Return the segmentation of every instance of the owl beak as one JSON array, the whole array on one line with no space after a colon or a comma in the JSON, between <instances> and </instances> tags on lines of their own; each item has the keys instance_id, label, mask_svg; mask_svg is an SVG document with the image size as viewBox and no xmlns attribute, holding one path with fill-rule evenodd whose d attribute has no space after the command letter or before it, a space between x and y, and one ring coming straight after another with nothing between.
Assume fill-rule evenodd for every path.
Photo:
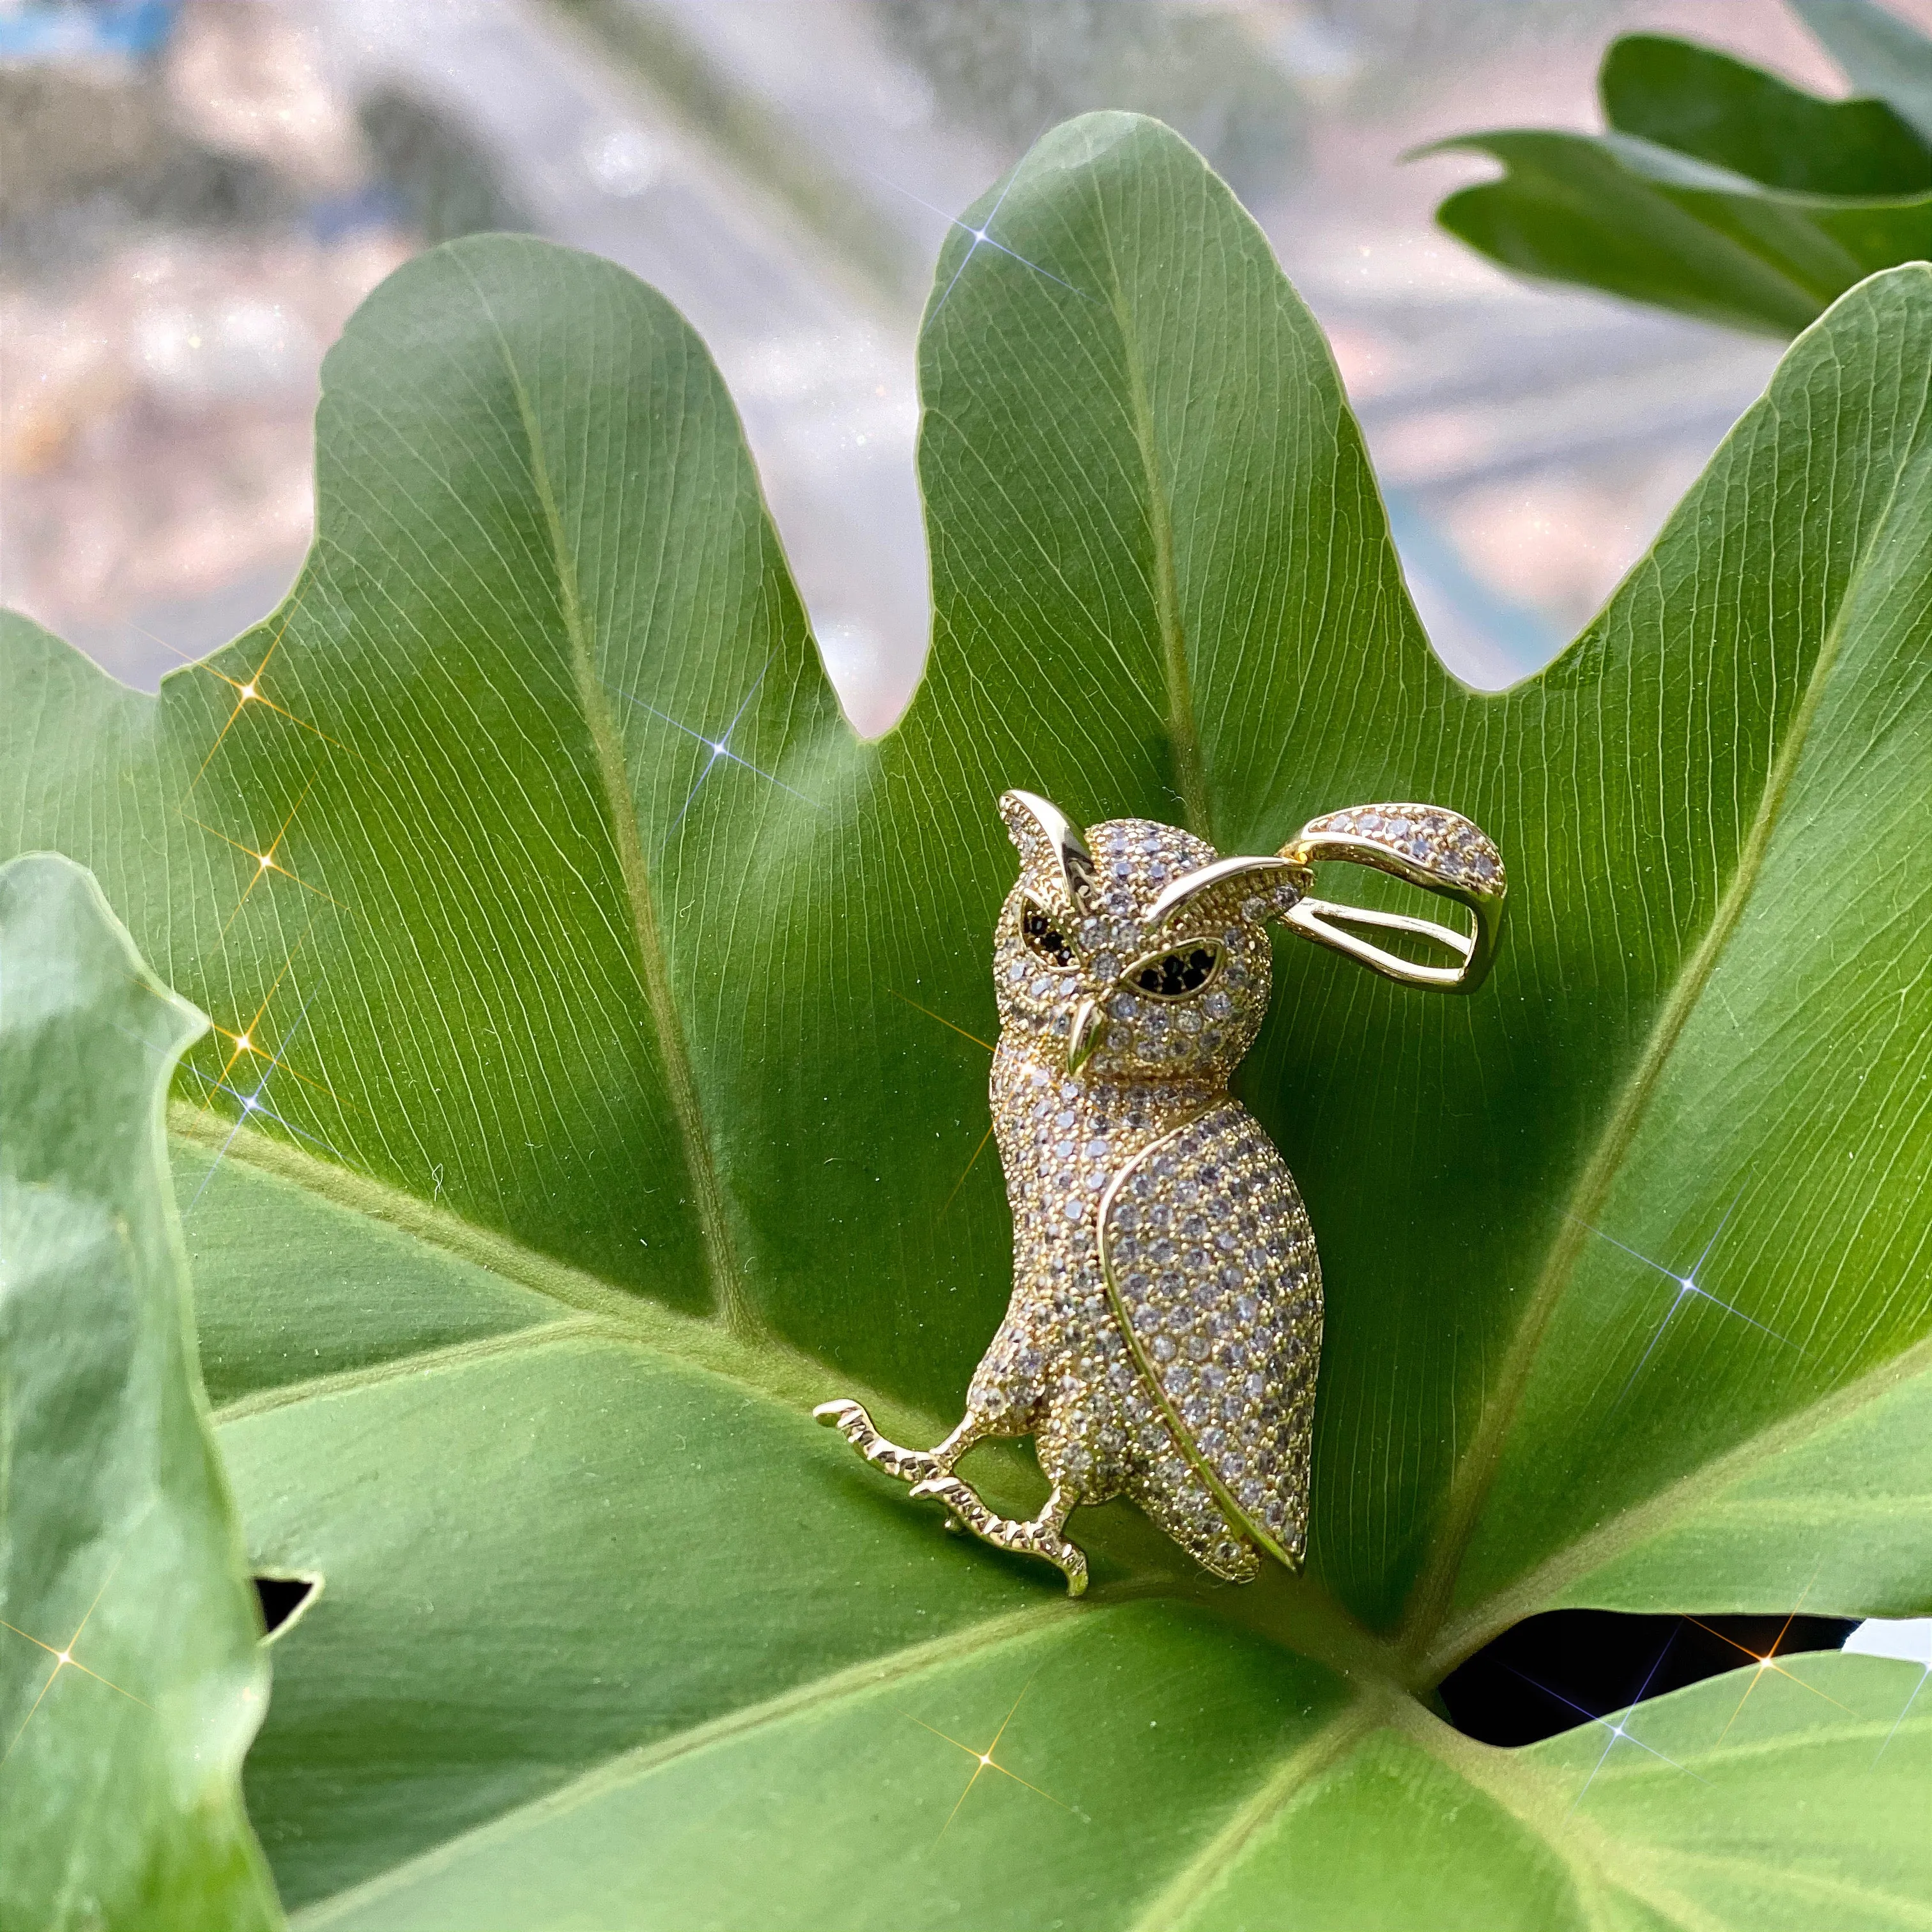
<instances>
[{"instance_id":1,"label":"owl beak","mask_svg":"<svg viewBox=\"0 0 1932 1932\"><path fill-rule=\"evenodd\" d=\"M1080 1002L1074 1013L1067 1042L1066 1067L1070 1075L1077 1073L1103 1042L1106 1029L1106 1016L1099 999L1088 997Z\"/></svg>"}]
</instances>

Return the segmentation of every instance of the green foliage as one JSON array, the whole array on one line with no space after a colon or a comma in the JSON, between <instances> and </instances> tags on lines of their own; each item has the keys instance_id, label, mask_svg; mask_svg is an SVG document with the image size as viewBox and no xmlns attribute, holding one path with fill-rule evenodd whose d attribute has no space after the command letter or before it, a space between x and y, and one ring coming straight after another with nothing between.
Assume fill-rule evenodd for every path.
<instances>
[{"instance_id":1,"label":"green foliage","mask_svg":"<svg viewBox=\"0 0 1932 1932\"><path fill-rule=\"evenodd\" d=\"M240 1799L241 1760L266 1711L268 1676L236 1515L218 1462L199 1384L180 1239L166 1162L162 1100L178 1054L206 1022L153 978L84 872L45 854L0 867L0 1923L10 1928L268 1928L281 1916Z\"/></svg>"},{"instance_id":2,"label":"green foliage","mask_svg":"<svg viewBox=\"0 0 1932 1932\"><path fill-rule=\"evenodd\" d=\"M1808 334L1599 620L1541 676L1492 698L1446 674L1410 610L1368 464L1323 342L1250 221L1192 151L1154 123L1102 114L1056 130L980 208L1003 248L948 245L921 349L936 629L926 682L892 734L858 740L826 686L722 385L680 318L619 269L527 238L460 242L410 263L368 302L325 368L316 546L285 610L150 700L16 623L0 844L54 844L86 860L169 978L227 1029L190 1056L174 1118L220 1431L257 1564L328 1580L278 1650L277 1694L248 1786L282 1890L316 1925L1790 1925L1910 1921L1928 1880L1910 1793L1932 1766L1932 1709L1903 1722L1908 1666L1832 1658L1713 1683L1644 1707L1631 1727L1670 1761L1586 1730L1517 1754L1472 1744L1431 1714L1428 1688L1502 1628L1547 1606L1906 1612L1926 1608L1928 1170L1928 880L1909 854L1930 776L1932 271L1879 277ZM993 801L1022 784L1087 820L1136 812L1188 823L1228 851L1270 850L1317 810L1368 799L1438 799L1496 833L1512 868L1514 925L1490 988L1466 1002L1409 994L1284 941L1273 1016L1243 1082L1301 1181L1323 1250L1329 1300L1309 1575L1211 1586L1122 1504L1076 1516L1095 1587L1072 1605L1050 1570L958 1543L806 1417L813 1400L869 1384L900 1439L932 1439L953 1416L1010 1286L1009 1222L985 1135L990 923L1013 868ZM1018 1508L1041 1492L1019 1457L981 1451L988 1492ZM1700 1298L1635 1257L1683 1269L1710 1243Z\"/></svg>"},{"instance_id":3,"label":"green foliage","mask_svg":"<svg viewBox=\"0 0 1932 1932\"><path fill-rule=\"evenodd\" d=\"M1459 137L1424 152L1466 149L1488 154L1504 164L1504 177L1451 194L1437 212L1443 227L1506 266L1760 332L1790 337L1816 319L1833 300L1869 273L1932 254L1932 44L1864 0L1836 0L1800 10L1870 97L1828 102L1720 52L1664 36L1630 35L1612 44L1598 84L1609 133L1594 137L1552 130L1502 130Z\"/></svg>"}]
</instances>

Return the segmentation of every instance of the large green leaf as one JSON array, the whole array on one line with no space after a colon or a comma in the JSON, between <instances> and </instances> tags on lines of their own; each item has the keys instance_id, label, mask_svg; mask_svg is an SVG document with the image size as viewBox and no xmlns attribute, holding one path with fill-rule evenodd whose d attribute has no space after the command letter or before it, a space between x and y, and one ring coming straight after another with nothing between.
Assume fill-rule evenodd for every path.
<instances>
[{"instance_id":1,"label":"large green leaf","mask_svg":"<svg viewBox=\"0 0 1932 1932\"><path fill-rule=\"evenodd\" d=\"M206 1022L154 980L84 872L44 854L0 867L0 1922L10 1929L267 1928L282 1918L240 1797L242 1758L265 1712L268 1676L238 1529L202 1400L163 1133L163 1097L178 1054Z\"/></svg>"},{"instance_id":2,"label":"large green leaf","mask_svg":"<svg viewBox=\"0 0 1932 1932\"><path fill-rule=\"evenodd\" d=\"M1932 40L1876 0L1790 0L1790 4L1841 68L1858 92L1888 103L1929 141L1932 141Z\"/></svg>"},{"instance_id":3,"label":"large green leaf","mask_svg":"<svg viewBox=\"0 0 1932 1932\"><path fill-rule=\"evenodd\" d=\"M1601 619L1544 675L1498 698L1461 688L1427 649L1327 350L1250 220L1189 149L1151 122L1102 115L1048 136L947 249L921 350L936 626L926 683L892 734L858 741L826 688L720 385L679 319L618 270L529 240L461 242L405 268L367 303L325 369L317 547L285 610L151 701L17 626L5 832L85 856L172 978L229 1030L196 1060L176 1115L211 1373L257 1561L328 1580L287 1639L249 1789L286 1895L345 1922L596 1924L1172 1922L1251 1881L1230 1916L1434 1924L1445 1888L1480 1923L1561 1893L1582 1923L1714 1923L1688 1880L1613 1906L1591 1870L1680 1858L1672 1830L1737 1846L1738 1805L1789 1852L1762 1875L1789 1917L1810 1894L1795 1810L1846 1753L1877 1756L1860 1820L1894 1858L1887 1911L1912 1916L1906 1790L1932 1720L1915 1713L1880 1754L1912 1673L1853 1658L1767 1750L1708 1718L1735 1681L1652 1707L1700 1766L1613 1811L1610 1767L1570 1817L1586 1737L1515 1757L1460 1740L1417 1696L1507 1622L1559 1602L1702 1611L1923 1608L1928 1534L1910 1495L1928 1360L1926 884L1904 861L1928 783L1932 272L1873 280L1808 332ZM1079 1606L1034 1568L962 1546L805 1418L813 1400L869 1384L911 1439L946 1425L1006 1297L1010 1231L985 1133L990 924L1013 866L992 801L1022 783L1076 815L1183 818L1228 850L1272 849L1316 811L1365 799L1440 798L1496 832L1512 868L1514 926L1489 990L1435 1000L1285 942L1273 1016L1243 1084L1302 1180L1329 1296L1310 1576L1210 1587L1123 1504L1075 1518L1096 1577ZM1040 1491L1018 1459L988 1454L988 1486L1016 1507ZM1012 1712L1000 1760L948 1823L971 1762Z\"/></svg>"},{"instance_id":4,"label":"large green leaf","mask_svg":"<svg viewBox=\"0 0 1932 1932\"><path fill-rule=\"evenodd\" d=\"M1443 227L1507 266L1752 330L1789 336L1815 319L1832 300L1869 273L1932 254L1932 137L1913 126L1909 106L1870 98L1828 102L1716 50L1660 36L1631 35L1614 42L1605 56L1599 86L1610 133L1598 137L1552 130L1501 130L1455 138L1426 152L1463 149L1488 154L1505 166L1504 177L1453 194L1437 211ZM1932 68L1932 44L1919 43L1924 64Z\"/></svg>"}]
</instances>

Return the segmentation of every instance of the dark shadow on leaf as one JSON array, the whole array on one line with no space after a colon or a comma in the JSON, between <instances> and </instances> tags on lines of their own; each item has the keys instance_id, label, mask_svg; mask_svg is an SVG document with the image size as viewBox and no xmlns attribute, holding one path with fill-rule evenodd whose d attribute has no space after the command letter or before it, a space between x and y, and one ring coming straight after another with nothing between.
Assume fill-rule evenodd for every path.
<instances>
[{"instance_id":1,"label":"dark shadow on leaf","mask_svg":"<svg viewBox=\"0 0 1932 1932\"><path fill-rule=\"evenodd\" d=\"M316 1575L256 1575L251 1580L257 1595L263 1623L265 1640L272 1640L282 1634L302 1612L320 1591L322 1579Z\"/></svg>"},{"instance_id":2,"label":"dark shadow on leaf","mask_svg":"<svg viewBox=\"0 0 1932 1932\"><path fill-rule=\"evenodd\" d=\"M1840 1648L1856 1621L1814 1616L1727 1616L1701 1618L1568 1609L1535 1616L1513 1627L1462 1664L1438 1687L1442 1705L1457 1730L1481 1742L1504 1747L1527 1744L1655 1697L1770 1657Z\"/></svg>"}]
</instances>

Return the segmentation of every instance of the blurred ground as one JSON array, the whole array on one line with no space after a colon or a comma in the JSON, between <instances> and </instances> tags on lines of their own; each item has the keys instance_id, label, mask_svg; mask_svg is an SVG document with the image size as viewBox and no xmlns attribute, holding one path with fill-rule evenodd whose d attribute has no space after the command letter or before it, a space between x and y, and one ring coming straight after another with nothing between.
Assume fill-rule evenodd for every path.
<instances>
[{"instance_id":1,"label":"blurred ground","mask_svg":"<svg viewBox=\"0 0 1932 1932\"><path fill-rule=\"evenodd\" d=\"M414 250L469 229L525 226L614 257L666 292L710 344L736 398L832 674L862 728L883 729L910 693L926 644L926 565L913 470L916 320L944 227L1054 118L1100 104L1158 112L1201 146L1244 196L1330 334L1378 466L1411 580L1439 650L1462 676L1496 686L1540 664L1594 612L1768 374L1778 346L1510 280L1433 230L1435 202L1482 164L1401 156L1438 136L1502 124L1595 125L1592 76L1606 39L1640 26L1690 33L1835 92L1831 68L1777 0L113 0L89 8L0 3L0 592L136 684L224 641L274 603L298 566L312 519L309 435L320 356L361 296ZM1932 27L1932 0L1894 4Z\"/></svg>"}]
</instances>

